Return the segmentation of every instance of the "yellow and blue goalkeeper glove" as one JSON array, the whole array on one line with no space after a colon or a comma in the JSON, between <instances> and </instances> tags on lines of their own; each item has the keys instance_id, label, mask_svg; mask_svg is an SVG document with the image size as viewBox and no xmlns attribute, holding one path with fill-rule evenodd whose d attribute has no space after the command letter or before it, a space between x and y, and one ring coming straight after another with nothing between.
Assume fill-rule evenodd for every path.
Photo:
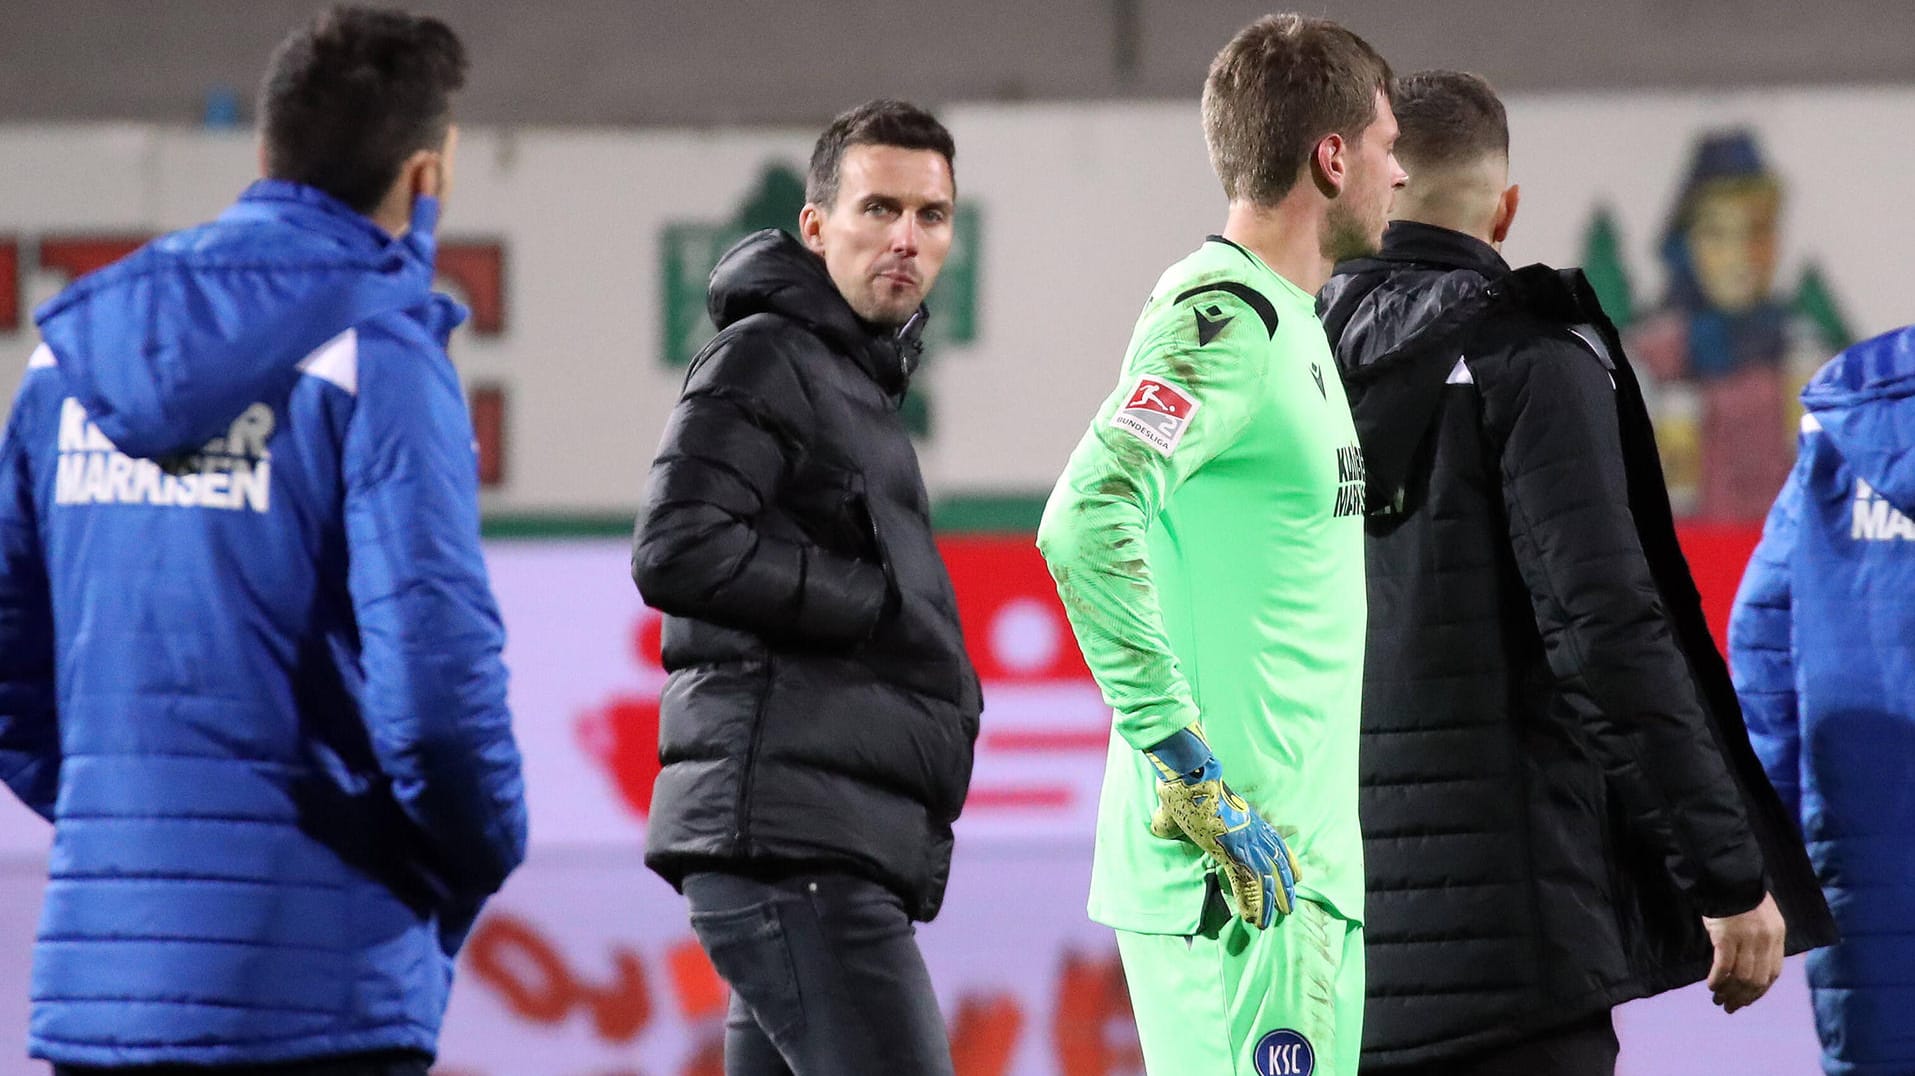
<instances>
[{"instance_id":1,"label":"yellow and blue goalkeeper glove","mask_svg":"<svg viewBox=\"0 0 1915 1076\"><path fill-rule=\"evenodd\" d=\"M1195 725L1177 732L1144 752L1158 771L1159 806L1151 822L1152 833L1166 839L1186 838L1217 861L1226 877L1240 918L1260 929L1266 929L1292 909L1299 868L1294 856L1274 828L1222 781L1222 767Z\"/></svg>"}]
</instances>

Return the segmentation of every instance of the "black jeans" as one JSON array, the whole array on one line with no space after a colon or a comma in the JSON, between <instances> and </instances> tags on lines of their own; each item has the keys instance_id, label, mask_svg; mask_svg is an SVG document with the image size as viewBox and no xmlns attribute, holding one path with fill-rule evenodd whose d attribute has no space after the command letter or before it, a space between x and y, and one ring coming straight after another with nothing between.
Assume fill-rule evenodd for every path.
<instances>
[{"instance_id":1,"label":"black jeans","mask_svg":"<svg viewBox=\"0 0 1915 1076\"><path fill-rule=\"evenodd\" d=\"M1527 1038L1456 1059L1403 1068L1362 1068L1365 1076L1478 1076L1614 1076L1619 1049L1610 1011L1605 1010L1577 1022L1542 1032Z\"/></svg>"},{"instance_id":2,"label":"black jeans","mask_svg":"<svg viewBox=\"0 0 1915 1076\"><path fill-rule=\"evenodd\" d=\"M768 881L723 873L694 873L683 880L695 935L733 992L726 1025L725 1071L728 1076L951 1076L953 1070L946 1030L912 924L899 897L879 884L837 873L803 873Z\"/></svg>"},{"instance_id":3,"label":"black jeans","mask_svg":"<svg viewBox=\"0 0 1915 1076\"><path fill-rule=\"evenodd\" d=\"M56 1064L53 1069L54 1076L427 1076L431 1061L426 1055L407 1050L347 1055L315 1060L254 1065L224 1066L167 1065L122 1067L102 1067Z\"/></svg>"}]
</instances>

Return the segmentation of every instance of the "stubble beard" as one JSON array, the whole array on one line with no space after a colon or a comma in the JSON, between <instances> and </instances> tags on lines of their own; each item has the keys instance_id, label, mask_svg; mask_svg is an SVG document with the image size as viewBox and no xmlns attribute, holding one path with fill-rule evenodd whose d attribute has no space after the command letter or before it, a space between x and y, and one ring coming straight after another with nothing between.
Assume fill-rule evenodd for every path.
<instances>
[{"instance_id":1,"label":"stubble beard","mask_svg":"<svg viewBox=\"0 0 1915 1076\"><path fill-rule=\"evenodd\" d=\"M873 296L865 304L854 304L854 310L864 321L887 331L895 330L906 323L919 304L913 302L908 309L900 309L893 303L879 299Z\"/></svg>"},{"instance_id":2,"label":"stubble beard","mask_svg":"<svg viewBox=\"0 0 1915 1076\"><path fill-rule=\"evenodd\" d=\"M1356 258L1364 258L1383 250L1383 230L1390 219L1387 200L1379 205L1353 205L1344 201L1332 201L1323 230L1323 256L1333 264Z\"/></svg>"},{"instance_id":3,"label":"stubble beard","mask_svg":"<svg viewBox=\"0 0 1915 1076\"><path fill-rule=\"evenodd\" d=\"M912 297L887 298L879 293L877 284L862 297L863 302L852 302L854 311L865 321L888 331L896 330L906 324L922 304L922 294Z\"/></svg>"},{"instance_id":4,"label":"stubble beard","mask_svg":"<svg viewBox=\"0 0 1915 1076\"><path fill-rule=\"evenodd\" d=\"M1338 202L1332 204L1326 219L1326 230L1322 248L1323 256L1334 265L1351 259L1373 255L1381 250L1381 233L1388 214L1375 214Z\"/></svg>"}]
</instances>

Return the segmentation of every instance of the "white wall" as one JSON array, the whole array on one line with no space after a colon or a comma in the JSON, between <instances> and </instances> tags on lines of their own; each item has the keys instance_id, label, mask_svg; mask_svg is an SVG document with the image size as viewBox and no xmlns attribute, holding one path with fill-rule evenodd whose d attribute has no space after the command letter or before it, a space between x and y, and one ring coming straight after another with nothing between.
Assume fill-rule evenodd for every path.
<instances>
[{"instance_id":1,"label":"white wall","mask_svg":"<svg viewBox=\"0 0 1915 1076\"><path fill-rule=\"evenodd\" d=\"M502 336L461 335L454 349L470 380L503 383L511 393L507 484L486 496L491 513L631 510L681 373L660 363L660 230L670 223L726 220L769 162L802 165L812 132L795 130L652 131L473 131L466 140L447 235L498 239L505 245L508 322ZM1204 157L1193 103L952 107L962 203L982 217L979 329L975 342L946 350L924 375L936 410L937 434L923 450L933 495L1047 490L1096 403L1108 389L1136 312L1159 272L1221 224L1222 203ZM1859 334L1880 332L1912 319L1905 251L1915 248L1915 214L1907 213L1902 189L1915 161L1915 90L1817 90L1755 93L1521 97L1510 100L1515 178L1524 185L1523 208L1507 251L1512 262L1574 263L1596 206L1614 208L1641 305L1654 302L1662 287L1654 249L1698 134L1727 125L1750 125L1787 188L1780 281L1791 288L1806 261L1819 262ZM34 236L174 228L214 214L252 175L253 149L246 137L144 127L22 128L0 128L0 232L26 239L26 302L46 299L59 281L30 269ZM10 389L32 346L27 335L0 336L0 389Z\"/></svg>"}]
</instances>

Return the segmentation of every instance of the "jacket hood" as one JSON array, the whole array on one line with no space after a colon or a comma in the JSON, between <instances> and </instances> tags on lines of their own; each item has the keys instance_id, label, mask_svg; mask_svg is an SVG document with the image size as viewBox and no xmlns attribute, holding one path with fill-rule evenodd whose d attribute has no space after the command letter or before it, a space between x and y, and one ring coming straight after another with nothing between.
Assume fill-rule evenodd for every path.
<instances>
[{"instance_id":1,"label":"jacket hood","mask_svg":"<svg viewBox=\"0 0 1915 1076\"><path fill-rule=\"evenodd\" d=\"M211 223L161 237L119 262L81 279L36 311L36 321L74 395L108 439L129 456L152 458L188 451L219 435L249 404L284 392L297 379L299 363L328 340L376 315L411 310L440 341L465 315L455 302L432 293L437 199L418 198L408 234L395 240L362 215L314 188L275 179L250 185L234 205Z\"/></svg>"},{"instance_id":2,"label":"jacket hood","mask_svg":"<svg viewBox=\"0 0 1915 1076\"><path fill-rule=\"evenodd\" d=\"M1348 373L1399 351L1437 324L1457 302L1480 292L1489 280L1509 273L1508 265L1492 247L1460 232L1409 221L1396 221L1386 229L1382 250L1376 255L1339 264L1319 297L1318 309L1328 327L1339 366Z\"/></svg>"},{"instance_id":3,"label":"jacket hood","mask_svg":"<svg viewBox=\"0 0 1915 1076\"><path fill-rule=\"evenodd\" d=\"M1915 325L1853 345L1823 367L1802 392L1802 402L1854 472L1905 514L1915 514Z\"/></svg>"},{"instance_id":4,"label":"jacket hood","mask_svg":"<svg viewBox=\"0 0 1915 1076\"><path fill-rule=\"evenodd\" d=\"M710 278L707 310L719 330L758 313L772 313L805 324L835 349L855 359L886 391L902 394L922 352L921 334L929 312L922 305L906 325L893 332L866 322L853 311L827 273L823 260L786 231L768 228L745 237L719 258Z\"/></svg>"}]
</instances>

